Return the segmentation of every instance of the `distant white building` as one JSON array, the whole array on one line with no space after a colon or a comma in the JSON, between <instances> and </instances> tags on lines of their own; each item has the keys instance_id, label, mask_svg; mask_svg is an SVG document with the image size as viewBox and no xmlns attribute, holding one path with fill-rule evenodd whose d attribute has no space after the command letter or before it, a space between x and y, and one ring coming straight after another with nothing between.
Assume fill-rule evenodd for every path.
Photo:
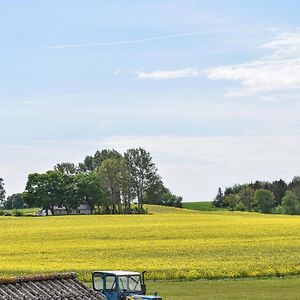
<instances>
[{"instance_id":1,"label":"distant white building","mask_svg":"<svg viewBox=\"0 0 300 300\"><path fill-rule=\"evenodd\" d=\"M69 215L86 215L91 214L91 210L89 205L87 204L81 204L80 206L75 209L71 209L71 211L69 211ZM54 209L54 215L66 215L68 214L66 208L64 207L59 207L55 206ZM46 208L42 210L40 210L37 214L37 216L46 216L47 214ZM52 213L49 209L48 211L48 215L52 215Z\"/></svg>"}]
</instances>

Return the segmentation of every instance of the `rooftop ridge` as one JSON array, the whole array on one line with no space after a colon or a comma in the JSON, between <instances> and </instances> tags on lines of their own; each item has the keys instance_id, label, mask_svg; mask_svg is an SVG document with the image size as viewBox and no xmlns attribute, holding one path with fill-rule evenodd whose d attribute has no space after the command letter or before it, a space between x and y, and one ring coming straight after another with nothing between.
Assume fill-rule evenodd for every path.
<instances>
[{"instance_id":1,"label":"rooftop ridge","mask_svg":"<svg viewBox=\"0 0 300 300\"><path fill-rule=\"evenodd\" d=\"M65 273L54 273L37 275L25 276L20 276L4 278L0 278L0 284L11 284L25 282L32 282L50 280L54 280L59 279L57 280L66 279L76 279L78 275L74 272L67 272Z\"/></svg>"}]
</instances>

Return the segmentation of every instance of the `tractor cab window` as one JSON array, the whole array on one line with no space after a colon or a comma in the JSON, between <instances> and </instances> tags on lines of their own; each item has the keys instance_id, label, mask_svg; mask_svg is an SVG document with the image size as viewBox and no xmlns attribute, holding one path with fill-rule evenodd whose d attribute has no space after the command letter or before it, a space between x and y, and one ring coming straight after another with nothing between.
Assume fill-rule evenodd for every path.
<instances>
[{"instance_id":1,"label":"tractor cab window","mask_svg":"<svg viewBox=\"0 0 300 300\"><path fill-rule=\"evenodd\" d=\"M116 277L113 275L107 275L106 278L106 290L110 292L112 292L116 291Z\"/></svg>"},{"instance_id":2,"label":"tractor cab window","mask_svg":"<svg viewBox=\"0 0 300 300\"><path fill-rule=\"evenodd\" d=\"M129 290L134 291L138 291L138 292L142 291L141 284L141 280L140 276L129 276L128 280L128 284Z\"/></svg>"},{"instance_id":3,"label":"tractor cab window","mask_svg":"<svg viewBox=\"0 0 300 300\"><path fill-rule=\"evenodd\" d=\"M128 289L128 280L127 276L119 276L118 278L119 282L119 286L122 291L127 291Z\"/></svg>"},{"instance_id":4,"label":"tractor cab window","mask_svg":"<svg viewBox=\"0 0 300 300\"><path fill-rule=\"evenodd\" d=\"M119 286L122 291L131 292L140 292L142 291L141 284L141 280L140 276L136 275L132 276L119 276L118 278L119 282Z\"/></svg>"},{"instance_id":5,"label":"tractor cab window","mask_svg":"<svg viewBox=\"0 0 300 300\"><path fill-rule=\"evenodd\" d=\"M95 274L93 277L93 279L94 289L98 291L102 291L103 289L103 280L102 275L98 274Z\"/></svg>"}]
</instances>

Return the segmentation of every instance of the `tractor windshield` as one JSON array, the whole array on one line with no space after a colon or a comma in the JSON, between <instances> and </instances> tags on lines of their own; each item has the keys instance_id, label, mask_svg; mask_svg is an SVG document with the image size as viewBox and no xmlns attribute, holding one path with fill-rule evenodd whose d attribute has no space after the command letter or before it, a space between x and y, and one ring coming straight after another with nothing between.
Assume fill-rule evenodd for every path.
<instances>
[{"instance_id":1,"label":"tractor windshield","mask_svg":"<svg viewBox=\"0 0 300 300\"><path fill-rule=\"evenodd\" d=\"M142 292L141 279L139 275L131 275L129 276L119 276L118 278L119 282L119 286L122 291L127 292Z\"/></svg>"}]
</instances>

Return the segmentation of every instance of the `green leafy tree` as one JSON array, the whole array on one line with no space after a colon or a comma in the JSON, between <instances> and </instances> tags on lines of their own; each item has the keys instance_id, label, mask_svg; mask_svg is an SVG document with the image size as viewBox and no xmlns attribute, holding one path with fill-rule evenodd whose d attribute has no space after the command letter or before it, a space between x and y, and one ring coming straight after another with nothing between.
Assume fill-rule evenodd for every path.
<instances>
[{"instance_id":1,"label":"green leafy tree","mask_svg":"<svg viewBox=\"0 0 300 300\"><path fill-rule=\"evenodd\" d=\"M61 193L60 198L61 196L61 201L60 206L66 207L65 208L68 215L70 213L72 209L77 209L80 204L80 199L78 193L78 187L76 181L75 175L71 175L63 174L60 189L61 189Z\"/></svg>"},{"instance_id":2,"label":"green leafy tree","mask_svg":"<svg viewBox=\"0 0 300 300\"><path fill-rule=\"evenodd\" d=\"M276 206L276 207L272 209L272 213L277 214L286 214L286 210L285 209L282 205L280 205Z\"/></svg>"},{"instance_id":3,"label":"green leafy tree","mask_svg":"<svg viewBox=\"0 0 300 300\"><path fill-rule=\"evenodd\" d=\"M28 177L24 193L23 192L23 197L26 204L30 207L41 207L45 208L45 206L43 202L44 194L45 196L46 192L44 188L45 184L43 181L44 178L40 174L36 173L33 173L28 175Z\"/></svg>"},{"instance_id":4,"label":"green leafy tree","mask_svg":"<svg viewBox=\"0 0 300 300\"><path fill-rule=\"evenodd\" d=\"M89 172L97 170L97 165L95 165L94 161L92 156L86 156L83 162L81 163L79 163L79 171L82 172Z\"/></svg>"},{"instance_id":5,"label":"green leafy tree","mask_svg":"<svg viewBox=\"0 0 300 300\"><path fill-rule=\"evenodd\" d=\"M163 205L167 206L182 207L182 198L183 197L172 194L169 189L165 187L161 179L159 179L159 180L149 187L146 191L144 198L144 203L149 204Z\"/></svg>"},{"instance_id":6,"label":"green leafy tree","mask_svg":"<svg viewBox=\"0 0 300 300\"><path fill-rule=\"evenodd\" d=\"M274 195L271 191L264 189L259 189L255 191L253 201L257 211L259 211L265 213L270 213L273 207L274 203L274 199L275 199Z\"/></svg>"},{"instance_id":7,"label":"green leafy tree","mask_svg":"<svg viewBox=\"0 0 300 300\"><path fill-rule=\"evenodd\" d=\"M48 206L51 211L51 212L54 216L54 207L57 206L61 207L63 205L64 189L64 176L65 175L60 172L56 171L47 171L46 174L41 174L44 176L45 188L47 195L46 199L48 203Z\"/></svg>"},{"instance_id":8,"label":"green leafy tree","mask_svg":"<svg viewBox=\"0 0 300 300\"><path fill-rule=\"evenodd\" d=\"M141 148L135 149L130 149L126 151L124 155L128 169L132 179L132 185L138 201L138 206L139 210L143 210L143 202L145 193L148 188L160 179L155 165L152 160L150 153L145 150Z\"/></svg>"},{"instance_id":9,"label":"green leafy tree","mask_svg":"<svg viewBox=\"0 0 300 300\"><path fill-rule=\"evenodd\" d=\"M238 194L238 202L239 202L238 206L243 207L245 211L250 211L252 210L254 194L256 192L250 187L245 187L245 188L241 190Z\"/></svg>"},{"instance_id":10,"label":"green leafy tree","mask_svg":"<svg viewBox=\"0 0 300 300\"><path fill-rule=\"evenodd\" d=\"M214 199L213 203L215 206L216 207L224 207L224 195L221 188L219 186L218 191L218 192L215 198Z\"/></svg>"},{"instance_id":11,"label":"green leafy tree","mask_svg":"<svg viewBox=\"0 0 300 300\"><path fill-rule=\"evenodd\" d=\"M122 159L107 159L103 161L99 168L100 182L101 187L105 191L109 198L109 203L112 208L112 213L114 214L122 211L121 202L121 196L122 174Z\"/></svg>"},{"instance_id":12,"label":"green leafy tree","mask_svg":"<svg viewBox=\"0 0 300 300\"><path fill-rule=\"evenodd\" d=\"M7 199L2 202L2 204L3 208L9 210L13 209L13 202L11 198L10 197L9 195L7 198Z\"/></svg>"},{"instance_id":13,"label":"green leafy tree","mask_svg":"<svg viewBox=\"0 0 300 300\"><path fill-rule=\"evenodd\" d=\"M251 187L255 190L262 189L266 189L272 191L272 184L270 182L264 181L257 181L259 180L255 181L254 183L250 183L249 186Z\"/></svg>"},{"instance_id":14,"label":"green leafy tree","mask_svg":"<svg viewBox=\"0 0 300 300\"><path fill-rule=\"evenodd\" d=\"M271 190L273 193L275 198L274 205L277 206L281 204L282 202L282 200L287 190L288 186L284 180L280 179L281 180L273 181L271 184Z\"/></svg>"},{"instance_id":15,"label":"green leafy tree","mask_svg":"<svg viewBox=\"0 0 300 300\"><path fill-rule=\"evenodd\" d=\"M54 166L54 170L57 171L61 172L61 173L69 175L74 174L78 171L77 170L76 166L72 163L66 162L62 162L64 163L60 163Z\"/></svg>"},{"instance_id":16,"label":"green leafy tree","mask_svg":"<svg viewBox=\"0 0 300 300\"><path fill-rule=\"evenodd\" d=\"M283 196L283 201L282 205L285 210L286 213L292 215L300 214L300 198L292 191L287 191L284 197Z\"/></svg>"},{"instance_id":17,"label":"green leafy tree","mask_svg":"<svg viewBox=\"0 0 300 300\"><path fill-rule=\"evenodd\" d=\"M99 211L100 211L100 206L104 206L106 204L105 199L106 201L105 195L102 190L100 184L100 177L98 173L94 171L90 173L80 173L76 175L76 179L78 191L78 195L81 203L85 203L88 204L91 210L91 214L95 213L94 212L95 206L97 206Z\"/></svg>"},{"instance_id":18,"label":"green leafy tree","mask_svg":"<svg viewBox=\"0 0 300 300\"><path fill-rule=\"evenodd\" d=\"M95 156L86 156L83 163L79 163L79 168L78 168L80 172L88 172L97 171L104 160L109 159L118 159L122 158L122 155L117 151L113 149L112 150L108 149L105 149L101 151L97 150L94 155Z\"/></svg>"},{"instance_id":19,"label":"green leafy tree","mask_svg":"<svg viewBox=\"0 0 300 300\"><path fill-rule=\"evenodd\" d=\"M23 193L25 203L32 207L32 206L41 207L45 209L48 214L49 209L54 216L54 207L63 205L63 197L62 199L63 191L63 173L56 171L49 171L42 174L35 173L29 174L24 194Z\"/></svg>"},{"instance_id":20,"label":"green leafy tree","mask_svg":"<svg viewBox=\"0 0 300 300\"><path fill-rule=\"evenodd\" d=\"M226 194L224 201L225 207L228 207L231 211L235 210L239 202L239 198L238 198L237 194L228 194L227 196Z\"/></svg>"},{"instance_id":21,"label":"green leafy tree","mask_svg":"<svg viewBox=\"0 0 300 300\"><path fill-rule=\"evenodd\" d=\"M167 206L179 207L180 209L182 206L182 198L181 196L177 196L169 192L162 195L161 204Z\"/></svg>"},{"instance_id":22,"label":"green leafy tree","mask_svg":"<svg viewBox=\"0 0 300 300\"><path fill-rule=\"evenodd\" d=\"M232 194L236 194L238 193L245 188L248 187L248 184L236 184L231 187L226 187L224 192L224 196L226 196Z\"/></svg>"},{"instance_id":23,"label":"green leafy tree","mask_svg":"<svg viewBox=\"0 0 300 300\"><path fill-rule=\"evenodd\" d=\"M0 205L2 205L5 200L6 191L5 190L4 186L4 182L2 178L0 178Z\"/></svg>"},{"instance_id":24,"label":"green leafy tree","mask_svg":"<svg viewBox=\"0 0 300 300\"><path fill-rule=\"evenodd\" d=\"M8 196L6 201L5 202L5 206L4 204L5 209L20 209L24 208L24 203L23 194L21 193L17 193L10 196Z\"/></svg>"},{"instance_id":25,"label":"green leafy tree","mask_svg":"<svg viewBox=\"0 0 300 300\"><path fill-rule=\"evenodd\" d=\"M150 186L149 187L146 191L144 197L144 203L149 204L163 205L162 204L162 198L164 194L170 193L170 190L164 186L162 180L158 180Z\"/></svg>"},{"instance_id":26,"label":"green leafy tree","mask_svg":"<svg viewBox=\"0 0 300 300\"><path fill-rule=\"evenodd\" d=\"M292 180L288 185L288 189L290 190L294 190L296 188L300 186L300 176L294 176Z\"/></svg>"},{"instance_id":27,"label":"green leafy tree","mask_svg":"<svg viewBox=\"0 0 300 300\"><path fill-rule=\"evenodd\" d=\"M120 170L121 174L121 196L124 207L125 212L131 212L131 202L135 199L136 195L133 187L133 183L131 175L129 172L128 167L126 163L124 158L122 158L120 162L121 166Z\"/></svg>"}]
</instances>

